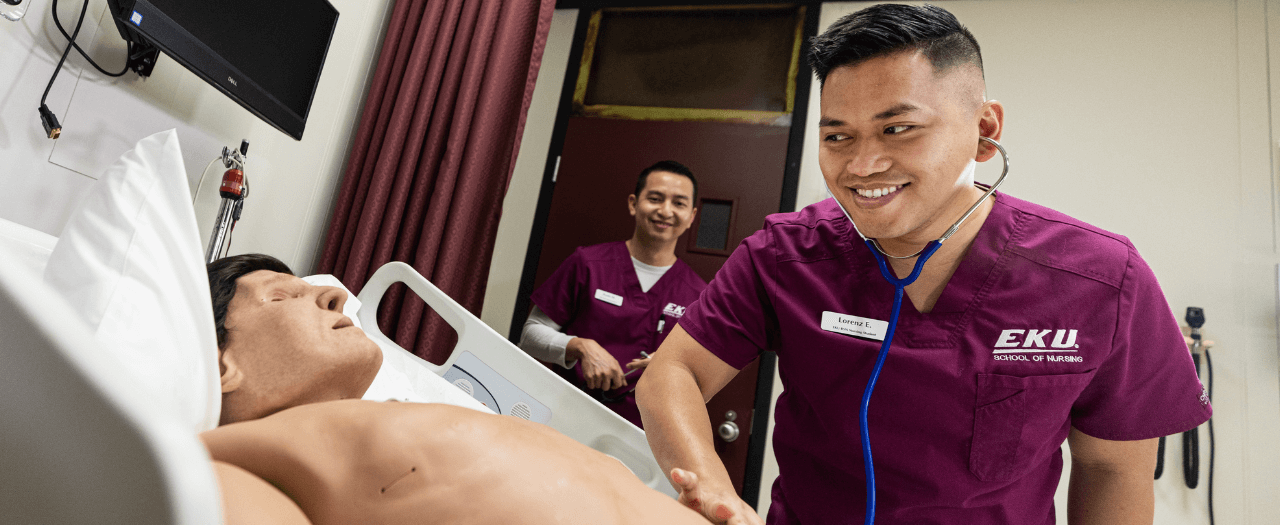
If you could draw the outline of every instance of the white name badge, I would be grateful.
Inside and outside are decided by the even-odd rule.
[[[823,311],[821,322],[821,329],[831,332],[883,341],[888,329],[888,322],[828,311]]]
[[[623,297],[600,289],[597,289],[595,293],[595,299],[617,306],[621,306],[623,303]]]

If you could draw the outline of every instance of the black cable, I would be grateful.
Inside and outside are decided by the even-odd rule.
[[[124,69],[118,73],[109,72],[105,70],[89,57],[87,53],[75,42],[83,26],[83,22],[88,10],[89,1],[85,0],[73,31],[69,36],[58,18],[58,5],[57,0],[52,1],[52,12],[55,23],[61,33],[68,41],[67,45],[42,95],[38,110],[42,124],[49,139],[55,139],[59,138],[62,128],[55,115],[46,105],[48,95],[71,50],[75,49],[96,69],[103,74],[112,77],[119,77],[125,74],[129,69],[127,60]],[[131,41],[126,41],[127,51],[132,58],[133,46]]]
[[[234,232],[242,213],[244,200],[248,195],[248,177],[243,178],[243,185],[241,198],[237,200],[232,206],[232,218],[225,245],[221,253],[228,254]]]
[[[1161,436],[1158,440],[1157,460],[1153,479],[1158,480],[1162,475],[1164,467],[1164,459],[1166,444],[1166,436]]]
[[[1213,496],[1213,488],[1215,453],[1215,440],[1212,416],[1208,422],[1209,444],[1208,492],[1208,503],[1209,521],[1210,525],[1214,525]],[[1208,383],[1208,399],[1212,402],[1213,382],[1213,373],[1211,357],[1206,347],[1204,354],[1207,367]]]
[[[49,92],[69,53],[72,48],[72,44],[81,29],[84,18],[87,11],[88,0],[85,1],[85,8],[81,12],[75,28],[71,36],[68,37],[69,41],[68,45],[65,49],[45,90],[40,101],[41,107],[45,107],[45,103]],[[54,11],[56,14],[56,0],[54,0]]]
[[[74,41],[81,29],[88,5],[87,0],[80,14],[75,28],[63,53],[42,95],[38,109],[42,125],[48,138],[57,139],[60,135],[62,128],[53,112],[47,107],[46,102],[48,95],[55,80],[72,48]],[[56,14],[56,0],[54,10]]]
[[[57,0],[53,0],[52,5],[52,13],[55,24],[63,36],[69,41],[71,46],[78,51],[83,58],[91,65],[101,73],[110,77],[118,77],[122,76],[129,71],[127,60],[125,67],[118,73],[112,73],[105,70],[92,59],[75,41],[74,35],[68,35],[65,29],[60,22],[58,15]],[[81,21],[88,7],[88,0],[85,0],[81,15]],[[126,41],[127,47],[126,52],[131,54],[132,48],[132,41]]]
[[[1190,489],[1197,489],[1199,478],[1199,427],[1195,427],[1182,433],[1183,442],[1182,449],[1184,477],[1186,486]],[[1193,352],[1192,357],[1197,377],[1200,377],[1200,355]],[[1193,333],[1193,337],[1198,340],[1198,336]]]
[[[226,240],[222,247],[221,253],[221,257],[226,257],[229,253],[229,249],[232,239],[236,225],[238,221],[233,220],[230,225]]]

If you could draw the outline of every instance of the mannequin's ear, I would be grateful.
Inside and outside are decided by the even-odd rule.
[[[243,371],[239,368],[234,356],[234,352],[228,351],[219,351],[219,363],[221,371],[220,379],[221,383],[221,392],[225,394],[233,392],[239,389],[243,384],[245,377]]]
[[[999,101],[990,100],[983,103],[978,121],[979,135],[1000,142],[1003,127],[1003,106]],[[984,162],[998,154],[998,150],[993,146],[985,141],[979,140],[977,146],[975,161]]]

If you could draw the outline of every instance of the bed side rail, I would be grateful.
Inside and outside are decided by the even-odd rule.
[[[643,431],[573,386],[504,338],[433,285],[406,263],[392,262],[380,268],[364,287],[358,297],[362,304],[358,316],[370,337],[385,348],[395,348],[400,358],[416,362],[419,368],[447,378],[460,362],[474,374],[477,367],[490,369],[518,390],[511,390],[505,387],[489,389],[504,414],[530,418],[518,408],[513,412],[506,410],[511,400],[500,397],[526,394],[549,410],[549,417],[543,422],[577,441],[620,460],[648,486],[674,497],[676,493],[663,475],[650,450]],[[404,350],[381,332],[376,319],[378,306],[387,289],[396,282],[403,282],[458,333],[458,342],[443,365],[432,364]]]

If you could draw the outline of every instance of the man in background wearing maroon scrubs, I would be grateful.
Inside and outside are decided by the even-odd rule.
[[[661,161],[640,172],[634,193],[628,197],[628,207],[636,226],[629,240],[577,248],[531,297],[534,307],[526,323],[520,346],[535,358],[573,370],[571,377],[576,385],[591,392],[607,406],[636,425],[642,425],[632,386],[649,362],[649,354],[655,351],[707,283],[675,255],[676,243],[696,215],[697,182],[689,168],[675,161]],[[632,371],[624,373],[621,362]]]

